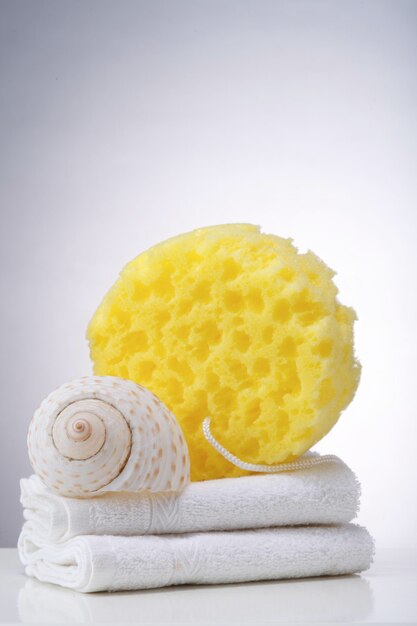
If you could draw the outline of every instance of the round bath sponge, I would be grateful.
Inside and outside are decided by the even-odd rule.
[[[211,416],[211,430],[215,438],[234,455],[247,462],[270,465],[294,460],[317,442],[331,429],[353,397],[359,381],[360,367],[354,355],[353,338],[354,310],[343,305],[337,299],[338,290],[332,279],[335,273],[310,251],[300,255],[290,239],[261,233],[259,227],[247,224],[229,224],[203,228],[171,238],[142,253],[125,266],[116,282],[101,302],[90,323],[87,332],[95,374],[129,378],[147,387],[169,407],[181,425],[188,444],[191,464],[191,477],[194,481],[248,474],[222,457],[204,438],[202,420]]]

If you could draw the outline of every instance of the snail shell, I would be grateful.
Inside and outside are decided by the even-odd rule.
[[[148,490],[154,492],[182,490],[190,481],[190,463],[187,445],[180,426],[171,412],[151,391],[131,381],[111,376],[91,376],[81,378],[65,384],[55,390],[43,401],[30,422],[27,441],[30,461],[35,472],[51,490],[61,495],[75,497],[90,497],[109,491],[137,491]]]

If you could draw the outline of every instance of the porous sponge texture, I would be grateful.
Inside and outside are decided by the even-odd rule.
[[[248,224],[228,224],[202,228],[167,240],[142,253],[125,266],[93,316],[87,331],[95,374],[129,378],[147,387],[165,403],[178,419],[188,443],[193,481],[248,474],[225,459],[204,439],[202,420],[210,415],[212,434],[233,454],[250,463],[273,464],[294,460],[318,441],[331,429],[354,395],[360,378],[360,365],[354,355],[353,334],[356,312],[338,301],[333,271],[310,251],[300,255],[290,239],[261,233],[259,227]]]

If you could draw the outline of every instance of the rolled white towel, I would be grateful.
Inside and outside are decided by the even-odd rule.
[[[59,496],[50,491],[36,475],[20,479],[21,501],[24,508],[24,516],[35,535],[50,541],[63,541],[78,535],[95,534],[128,535],[178,533],[294,525],[333,524],[351,522],[357,514],[360,497],[360,484],[354,473],[345,463],[339,460],[318,464],[306,469],[276,474],[259,474],[236,478],[225,478],[191,483],[180,494],[166,493],[153,494],[149,492],[132,493],[124,492],[107,493],[97,497],[81,499]]]
[[[185,584],[213,584],[355,573],[369,569],[374,553],[374,541],[366,529],[354,524],[301,527],[289,527],[200,533],[122,537],[109,535],[100,536],[88,535],[76,537],[59,544],[39,540],[25,522],[18,541],[18,551],[27,575],[35,577],[42,581],[53,583],[83,592],[143,589]]]

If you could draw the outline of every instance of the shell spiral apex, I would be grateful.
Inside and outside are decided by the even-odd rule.
[[[154,492],[182,490],[190,481],[190,464],[187,444],[180,426],[172,413],[151,391],[131,381],[111,376],[87,376],[62,385],[51,393],[42,403],[34,414],[30,423],[27,440],[29,458],[35,472],[51,490],[61,495],[73,497],[89,497],[110,491],[135,491],[148,490]]]

